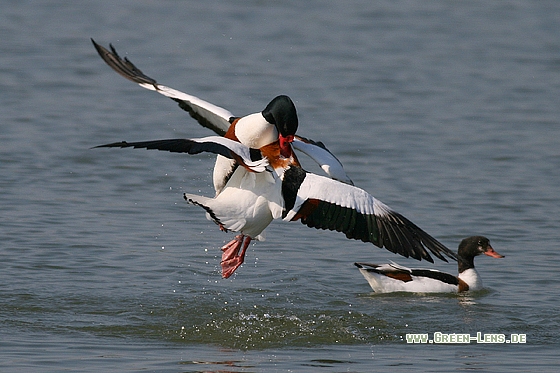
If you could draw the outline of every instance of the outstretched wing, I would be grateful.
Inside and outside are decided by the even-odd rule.
[[[111,68],[125,78],[138,84],[142,87],[159,93],[176,101],[182,109],[186,111],[203,126],[222,136],[226,133],[234,116],[231,112],[199,98],[160,84],[154,79],[146,75],[127,58],[121,58],[113,46],[108,50],[91,39],[99,55]],[[349,184],[353,184],[351,180],[346,174],[340,162],[322,143],[300,137],[296,137],[292,144],[295,149],[304,153],[317,162],[328,175],[333,178]]]
[[[179,153],[198,154],[204,152],[208,152],[221,155],[230,159],[234,159],[245,167],[255,172],[264,172],[268,164],[268,160],[262,157],[261,152],[257,149],[252,149],[245,146],[238,142],[225,138],[217,136],[209,136],[209,137],[194,139],[171,139],[136,142],[128,142],[124,141],[97,146],[94,148],[107,147],[112,147],[125,148],[129,147],[161,150]]]
[[[344,170],[342,163],[327,149],[323,143],[314,141],[310,139],[304,138],[296,135],[292,144],[294,149],[303,153],[310,157],[317,163],[318,163],[325,173],[334,179],[348,184],[353,185],[353,181],[348,176]]]
[[[152,90],[172,99],[178,103],[180,107],[186,111],[203,126],[212,130],[219,135],[224,136],[230,125],[230,119],[235,116],[226,109],[222,108],[196,97],[159,84],[153,79],[146,75],[125,57],[123,60],[118,54],[114,47],[110,45],[110,51],[98,44],[92,39],[91,39],[94,46],[101,57],[112,69],[127,79],[139,84],[141,87]]]
[[[423,259],[433,262],[430,252],[443,261],[447,261],[443,254],[455,260],[457,255],[402,215],[394,211],[362,189],[307,172],[298,167],[290,167],[283,175],[282,191],[285,202],[285,209],[284,220],[291,221],[300,220],[305,225],[319,229],[328,229],[345,233],[347,238],[370,242],[377,246],[406,257],[411,257],[419,260]]]

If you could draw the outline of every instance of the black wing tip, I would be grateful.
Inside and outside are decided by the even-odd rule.
[[[434,259],[428,254],[427,254],[422,258],[425,260],[431,263],[434,263]],[[446,260],[442,257],[440,258],[444,260],[444,261],[448,261]]]
[[[162,150],[166,151],[182,153],[182,152],[191,153],[192,141],[187,139],[168,139],[164,140],[158,140],[135,142],[129,142],[125,141],[117,142],[95,146],[91,149],[100,148],[133,148],[137,149],[142,148],[150,150]]]
[[[447,263],[449,262],[443,254],[456,261],[458,260],[456,253],[448,248],[436,239],[402,215],[396,212],[392,211],[391,216],[399,221],[399,225],[404,225],[407,229],[409,235],[410,233],[410,239],[416,244],[417,248],[413,247],[407,252],[412,257],[418,260],[422,260],[423,259],[434,264],[434,260],[428,251],[428,250],[439,259]]]
[[[369,268],[374,269],[378,267],[380,265],[370,263],[360,262],[355,262],[354,265],[360,269],[370,269],[365,267],[371,267]]]
[[[149,85],[161,93],[161,87],[156,80],[146,75],[126,57],[122,58],[118,54],[113,44],[109,44],[109,50],[97,43],[93,38],[90,38],[96,50],[103,61],[116,72],[128,80],[138,84],[145,88],[152,89]],[[222,137],[227,132],[217,124],[199,112],[193,104],[188,101],[168,96],[170,98],[178,103],[180,108],[186,111],[203,126],[212,130]]]
[[[421,260],[423,259],[431,263],[434,263],[434,259],[432,257],[429,252],[444,262],[449,263],[447,257],[457,261],[457,258],[455,253],[442,244],[437,240],[423,231],[420,232],[424,233],[418,237],[417,241],[420,247],[424,249],[424,252],[421,253],[418,258],[413,256],[416,259]]]
[[[104,59],[105,59],[104,56],[105,53],[110,53],[107,49],[98,43],[92,38],[90,38],[91,41],[99,55]],[[113,54],[117,57],[120,58],[113,46],[114,45],[110,44],[110,49],[111,49]]]
[[[428,235],[430,242],[428,243],[426,239],[422,240],[423,244],[435,255],[441,260],[447,263],[450,262],[446,259],[449,258],[455,261],[459,261],[456,253],[448,248],[440,242],[434,238]]]
[[[132,146],[134,146],[125,141],[120,141],[122,142],[118,142],[100,145],[92,147],[89,149],[102,148],[113,148],[115,147],[124,148]]]
[[[319,201],[318,205],[313,209],[311,213],[301,218],[301,222],[311,228],[334,230],[345,233],[346,238],[360,240],[367,243],[371,243],[380,248],[384,248],[393,253],[408,258],[412,258],[420,261],[425,260],[431,263],[435,263],[432,255],[445,262],[449,262],[444,255],[452,259],[457,260],[456,254],[434,238],[399,213],[391,210],[389,214],[382,216],[359,214],[354,214],[353,219],[344,219],[343,216],[353,210],[344,208],[333,203]]]
[[[119,56],[113,44],[109,44],[109,50],[99,44],[92,38],[90,39],[99,55],[105,62],[108,65],[119,74],[127,79],[139,84],[148,84],[153,85],[157,90],[157,81],[146,75],[139,69],[126,57],[124,59]]]

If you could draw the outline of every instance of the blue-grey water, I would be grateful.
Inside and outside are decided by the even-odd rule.
[[[309,1],[301,2],[243,1],[3,1],[0,13],[0,372],[125,372],[382,371],[556,371],[560,358],[559,242],[560,208],[560,3],[556,1]],[[429,266],[331,232],[312,230],[298,223],[274,222],[267,231],[267,240],[251,246],[245,263],[231,279],[220,278],[220,246],[231,237],[206,220],[203,211],[182,201],[183,191],[211,195],[213,156],[190,156],[143,150],[89,148],[107,142],[211,135],[168,99],[143,89],[117,75],[97,56],[89,37],[104,45],[111,43],[157,81],[195,95],[242,115],[260,110],[278,93],[292,96],[300,114],[299,134],[323,141],[339,158],[356,183],[454,249],[464,236],[485,234],[505,259],[478,258],[476,263],[486,285],[483,291],[466,295],[374,295],[353,261],[385,262],[391,260],[407,266]],[[526,334],[525,344],[406,344],[406,333]],[[440,262],[430,267],[454,273],[457,266]],[[304,159],[305,167],[317,172],[316,166]]]

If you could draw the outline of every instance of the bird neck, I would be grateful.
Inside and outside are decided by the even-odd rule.
[[[459,256],[458,259],[458,269],[459,273],[461,273],[469,269],[474,269],[474,257],[465,257]]]

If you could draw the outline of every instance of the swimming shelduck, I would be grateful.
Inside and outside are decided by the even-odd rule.
[[[404,292],[427,293],[436,293],[473,291],[482,289],[482,281],[474,265],[474,257],[482,254],[496,258],[505,257],[494,250],[485,236],[473,236],[462,240],[458,249],[458,276],[430,269],[411,269],[394,263],[388,264],[382,264],[354,263],[376,293]]]

